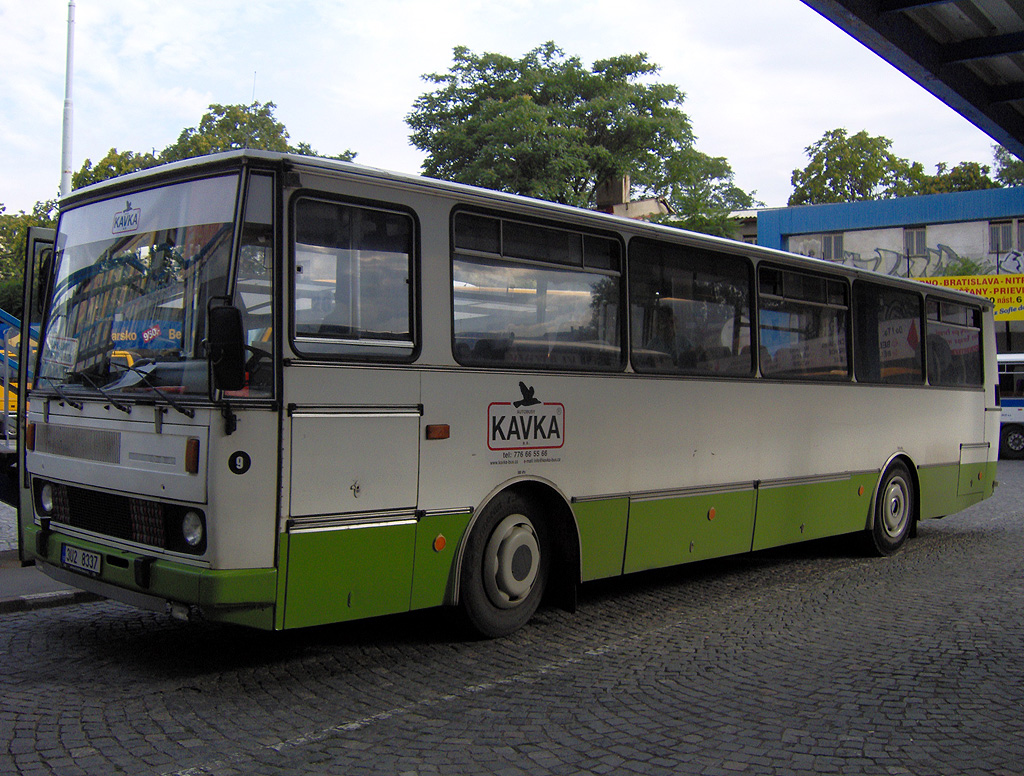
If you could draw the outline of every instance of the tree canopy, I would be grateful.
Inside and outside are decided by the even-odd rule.
[[[906,196],[917,193],[925,176],[924,166],[896,156],[889,150],[893,142],[884,136],[872,137],[865,130],[850,136],[846,129],[840,128],[825,132],[823,137],[806,148],[809,164],[801,170],[794,170],[791,179],[794,191],[788,202],[789,206],[843,202],[850,202]]]
[[[793,171],[791,180],[794,190],[788,202],[789,206],[882,199],[906,196],[997,188],[1006,183],[1001,171],[1012,167],[1011,158],[1004,148],[1005,161],[1001,163],[998,146],[996,150],[997,175],[995,181],[991,176],[991,167],[974,162],[962,162],[951,167],[944,163],[937,164],[934,176],[927,173],[922,165],[891,153],[892,140],[881,136],[872,136],[863,130],[851,136],[846,129],[838,128],[826,132],[823,137],[805,149],[809,162],[805,168]]]
[[[82,186],[161,164],[220,152],[244,148],[295,153],[314,156],[320,155],[304,142],[294,146],[288,144],[289,134],[284,124],[273,116],[276,106],[273,102],[261,103],[257,101],[247,105],[227,105],[211,104],[197,126],[183,129],[175,142],[159,152],[147,153],[121,152],[112,147],[107,155],[94,166],[89,158],[72,178],[73,189]],[[350,161],[357,155],[349,149],[332,158]]]
[[[645,194],[679,196],[693,189],[694,162],[719,168],[730,187],[733,175],[724,159],[713,160],[695,151],[690,119],[682,110],[684,95],[676,86],[650,81],[660,70],[644,54],[622,55],[596,61],[590,69],[549,41],[518,59],[495,53],[475,54],[465,47],[455,47],[450,71],[423,76],[437,88],[417,98],[407,118],[413,145],[427,154],[422,168],[426,175],[582,207],[594,206],[596,187],[602,182],[625,175]]]
[[[1017,158],[1001,145],[994,146],[996,170],[996,180],[1004,186],[1024,186],[1024,161]]]

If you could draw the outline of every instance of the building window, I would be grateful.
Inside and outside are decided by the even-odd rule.
[[[905,255],[911,257],[923,256],[927,255],[926,230],[924,227],[904,228],[904,243]]]
[[[826,260],[839,262],[843,260],[843,233],[835,233],[833,234],[822,234],[822,258]]]
[[[990,222],[989,226],[990,244],[990,253],[1006,253],[1013,249],[1012,236],[1012,221],[1006,221],[1004,222]]]

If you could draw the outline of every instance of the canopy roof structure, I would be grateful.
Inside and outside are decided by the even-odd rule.
[[[1024,159],[1024,0],[802,0],[809,6],[890,63],[959,113],[1018,157]]]

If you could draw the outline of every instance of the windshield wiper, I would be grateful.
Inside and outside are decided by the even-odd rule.
[[[94,379],[84,371],[68,373],[72,376],[84,379],[93,388],[103,395],[107,399],[108,403],[126,414],[131,414],[132,409],[131,405],[120,402]]]
[[[171,407],[181,414],[192,420],[195,416],[195,411],[188,407],[180,404],[154,384],[150,382],[151,370],[156,367],[157,362],[152,362],[146,366],[150,366],[150,371],[145,371],[142,367],[138,367],[133,365],[119,365],[128,371],[138,375],[142,378],[141,383],[151,390]]]
[[[60,388],[59,384],[55,382],[52,378],[47,377],[43,377],[43,379],[49,382],[55,392],[61,400],[63,402],[78,410],[82,410],[84,405],[74,400]]]

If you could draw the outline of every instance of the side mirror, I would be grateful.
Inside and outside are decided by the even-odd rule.
[[[243,389],[245,383],[245,339],[241,311],[228,303],[209,307],[208,311],[207,350],[213,376],[213,387],[223,390],[231,391]]]

